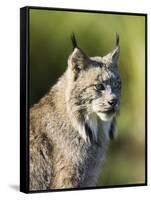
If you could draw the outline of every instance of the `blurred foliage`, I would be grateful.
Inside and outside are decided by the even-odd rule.
[[[104,166],[104,172],[98,184],[107,185],[111,185],[144,183],[145,179],[145,17],[143,16],[122,15],[97,13],[86,13],[46,10],[31,9],[30,12],[30,105],[32,105],[40,99],[57,80],[60,75],[64,72],[67,66],[67,59],[72,50],[70,38],[72,32],[75,32],[80,47],[90,56],[102,56],[108,53],[115,45],[115,34],[117,31],[120,35],[120,45],[121,49],[120,62],[120,70],[122,78],[123,88],[121,107],[121,110],[118,119],[118,126],[119,134],[117,140],[113,142],[110,146],[108,154],[108,158]]]

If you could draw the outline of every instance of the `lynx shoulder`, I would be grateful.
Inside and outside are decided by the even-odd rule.
[[[48,94],[43,97],[40,101],[31,108],[30,113],[30,190],[42,190],[68,188],[75,188],[95,186],[98,178],[102,171],[103,162],[106,156],[106,152],[110,139],[114,138],[115,132],[115,122],[116,114],[119,110],[121,91],[121,80],[118,68],[119,53],[120,51],[118,33],[116,36],[116,47],[109,53],[102,57],[88,57],[78,45],[74,35],[72,36],[73,50],[68,59],[68,66],[64,74],[60,77],[58,81],[50,90]]]

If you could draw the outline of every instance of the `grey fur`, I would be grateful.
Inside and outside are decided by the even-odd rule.
[[[68,66],[66,71],[60,78],[56,84],[51,88],[49,93],[43,97],[40,101],[31,108],[30,113],[30,190],[43,190],[50,189],[73,188],[87,187],[96,185],[97,179],[101,173],[104,159],[105,159],[111,130],[112,130],[112,137],[114,132],[116,112],[119,110],[121,91],[121,82],[120,75],[118,71],[119,47],[119,39],[117,39],[116,46],[110,53],[103,57],[88,57],[82,50],[77,47],[75,47],[68,60]]]

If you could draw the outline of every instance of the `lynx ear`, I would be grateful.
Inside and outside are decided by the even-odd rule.
[[[77,48],[76,47],[72,53],[69,58],[69,62],[68,63],[72,66],[70,67],[74,70],[78,70],[78,71],[85,68],[86,60],[87,62],[87,57],[81,49]]]
[[[118,62],[120,53],[119,39],[119,35],[120,34],[116,33],[116,46],[114,50],[113,48],[113,52],[112,50],[111,55],[112,61],[117,62]]]
[[[119,39],[119,35],[120,34],[116,33],[116,46],[110,53],[103,57],[105,60],[108,60],[113,62],[116,63],[118,62],[120,53]]]
[[[73,51],[69,57],[68,62],[68,67],[70,67],[76,74],[80,72],[80,70],[84,69],[86,66],[86,64],[88,60],[88,58],[84,52],[78,47],[76,39],[74,33],[71,38],[73,46]]]

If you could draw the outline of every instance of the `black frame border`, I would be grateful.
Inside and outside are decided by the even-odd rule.
[[[88,190],[95,189],[118,188],[130,187],[143,186],[148,186],[148,177],[147,170],[148,172],[147,163],[147,154],[148,156],[147,147],[148,146],[147,139],[147,57],[148,49],[147,45],[148,29],[147,30],[148,20],[147,22],[148,17],[147,13],[136,13],[124,12],[110,11],[90,10],[63,8],[47,7],[27,6],[20,9],[20,191],[26,193],[33,193],[52,192],[65,191]],[[29,82],[30,78],[29,67],[30,62],[29,61],[30,54],[29,47],[30,41],[29,32],[30,34],[29,25],[29,9],[46,10],[62,11],[71,12],[75,12],[109,14],[123,15],[140,16],[145,16],[145,182],[143,183],[134,184],[114,185],[102,186],[90,187],[80,188],[62,189],[42,190],[30,191],[29,188]]]

